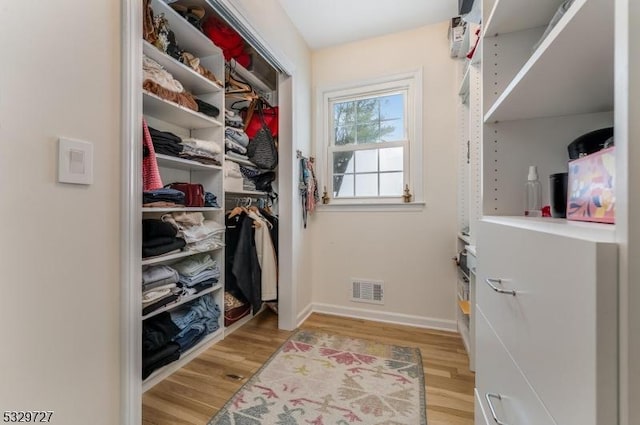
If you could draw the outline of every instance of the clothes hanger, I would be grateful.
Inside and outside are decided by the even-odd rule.
[[[228,216],[228,218],[231,218],[238,215],[242,214],[244,211],[242,207],[236,207],[232,209]]]
[[[253,87],[249,84],[233,76],[230,68],[227,68],[225,72],[225,81],[226,83],[225,92],[229,94],[248,94],[255,93]]]

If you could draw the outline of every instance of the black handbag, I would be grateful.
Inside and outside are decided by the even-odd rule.
[[[270,170],[275,169],[278,163],[278,153],[275,141],[267,124],[264,119],[262,108],[258,108],[258,113],[262,126],[250,141],[247,147],[247,155],[250,161],[260,168]]]

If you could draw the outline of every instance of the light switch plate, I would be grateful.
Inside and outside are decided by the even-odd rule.
[[[60,137],[58,145],[58,181],[62,183],[83,184],[93,184],[93,144],[89,142]]]

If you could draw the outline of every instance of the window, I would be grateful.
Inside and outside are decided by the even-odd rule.
[[[325,128],[322,137],[326,171],[324,180],[331,203],[344,204],[393,203],[402,202],[404,190],[407,185],[413,194],[418,189],[412,180],[417,180],[419,166],[412,163],[412,155],[417,155],[416,141],[418,134],[415,118],[421,109],[417,101],[418,73],[352,87],[325,91],[323,97],[323,124]]]

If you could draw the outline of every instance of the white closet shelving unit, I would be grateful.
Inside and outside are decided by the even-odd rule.
[[[548,174],[567,171],[567,145],[577,137],[592,130],[613,125],[614,61],[613,2],[608,0],[576,0],[545,39],[534,49],[562,0],[483,0],[484,32],[482,43],[482,109],[479,113],[481,140],[481,218],[472,239],[477,239],[476,362],[476,425],[487,425],[495,422],[544,425],[607,425],[617,423],[617,265],[616,226],[573,222],[564,219],[524,218],[524,190],[528,166],[537,165],[543,188],[543,205],[549,202]]]
[[[198,98],[220,109],[220,119],[211,117],[165,100],[154,94],[143,91],[143,112],[148,125],[162,131],[169,131],[181,137],[192,137],[215,142],[223,150],[224,130],[224,88],[188,67],[143,40],[143,54],[156,61],[182,83],[184,87]],[[156,218],[164,214],[174,212],[202,212],[206,218],[224,225],[223,167],[204,164],[187,159],[158,154],[157,161],[163,183],[180,182],[201,183],[204,189],[217,195],[219,207],[151,208],[142,208],[143,218]],[[151,6],[155,15],[163,13],[181,48],[200,58],[200,64],[212,72],[218,78],[224,77],[224,59],[221,50],[199,31],[161,0],[153,0]],[[196,345],[181,355],[178,360],[153,372],[142,384],[144,392],[183,366],[224,336],[223,316],[220,315],[218,330],[206,336]],[[223,310],[224,274],[224,247],[203,251],[212,257],[218,264],[221,270],[221,277],[216,285],[197,294],[180,298],[175,302],[143,316],[141,320],[147,320],[163,312],[172,310],[204,296],[212,296],[216,304]],[[142,259],[141,265],[164,264],[170,265],[202,252],[186,249],[180,252]]]
[[[212,118],[166,101],[152,94],[143,92],[144,113],[150,115],[150,126],[156,118],[162,122],[162,128],[181,136],[190,136],[202,139],[214,139],[224,149],[224,110],[235,102],[237,98],[225,100],[225,86],[214,83],[171,57],[166,55],[147,42],[143,42],[143,52],[158,62],[198,98],[219,107],[221,112],[219,118]],[[263,71],[269,67],[268,77],[259,75],[255,69],[250,70],[233,60],[225,62],[221,50],[199,31],[161,0],[152,0],[152,8],[165,15],[180,47],[200,58],[201,65],[213,72],[218,79],[225,80],[225,68],[230,69],[273,104],[277,104],[277,73],[259,57],[258,53],[252,51],[253,68],[259,67]],[[240,190],[230,190],[224,185],[224,166],[207,165],[165,155],[158,155],[158,164],[161,168],[161,174],[170,176],[169,181],[190,181],[202,183],[206,190],[210,190],[202,179],[212,179],[208,182],[215,187],[215,193],[222,208],[186,208],[179,211],[200,211],[224,225],[225,220],[224,211],[233,207],[237,198],[267,199],[268,194],[262,191]],[[158,376],[153,375],[146,381],[152,381],[149,385],[145,382],[145,390],[177,369],[200,353],[199,344],[187,358],[169,366]],[[221,317],[221,327],[224,331],[219,338],[208,338],[200,346],[206,347],[232,332],[254,316],[248,315],[226,328]],[[183,0],[184,5],[204,7],[206,17],[219,16],[210,2],[203,0]],[[220,264],[224,278],[225,249],[214,251],[216,261]],[[223,310],[224,285],[211,291],[216,295],[216,301]],[[182,252],[166,257],[166,261],[175,261],[194,254],[189,252]],[[246,166],[256,167],[253,163],[224,155],[224,161],[231,161]],[[142,264],[155,264],[162,261],[156,259],[144,260]],[[174,209],[158,210],[158,212],[170,212]],[[143,208],[143,213],[156,213]]]
[[[481,129],[479,123],[481,83],[480,78],[480,44],[471,59],[464,58],[458,61],[458,72],[460,83],[458,92],[459,100],[457,109],[458,125],[458,185],[457,189],[458,197],[458,232],[456,246],[457,252],[466,252],[469,269],[468,274],[458,269],[456,284],[457,288],[457,327],[469,356],[471,370],[475,369],[475,340],[474,336],[475,328],[475,269],[470,268],[475,258],[467,249],[475,244],[475,228],[479,213],[479,150]],[[478,25],[468,23],[469,28],[466,32],[466,36],[470,37],[470,41],[463,44],[473,46]]]

